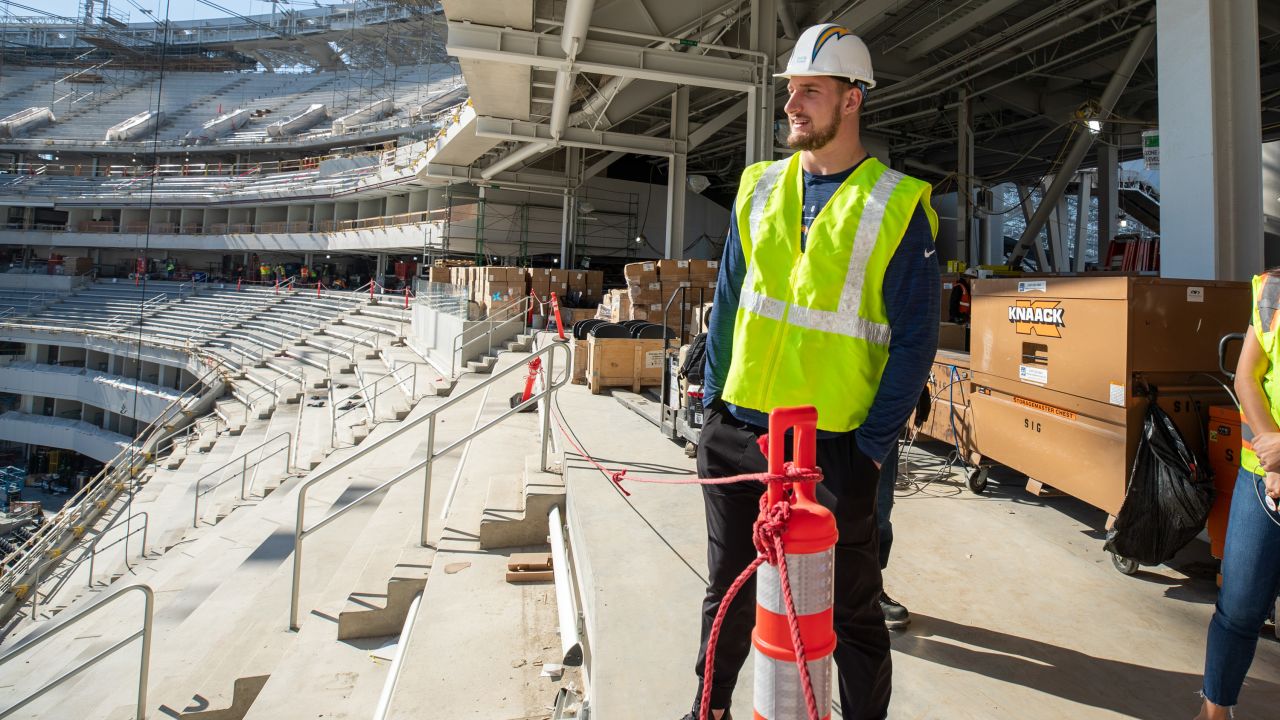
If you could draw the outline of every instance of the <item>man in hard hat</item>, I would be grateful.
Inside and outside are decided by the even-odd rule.
[[[755,441],[766,431],[767,413],[778,407],[812,405],[818,410],[817,462],[825,475],[818,496],[834,511],[838,527],[833,602],[842,713],[846,720],[885,718],[889,702],[891,678],[889,637],[881,607],[882,581],[877,552],[876,509],[878,471],[919,397],[937,348],[940,276],[934,243],[938,220],[930,205],[930,185],[889,169],[866,152],[860,140],[860,114],[867,91],[875,86],[869,54],[862,40],[845,28],[829,24],[809,28],[800,36],[783,76],[788,79],[789,146],[799,151],[788,159],[751,165],[742,173],[708,330],[704,397],[710,408],[698,448],[699,476],[710,478],[765,471],[767,464]],[[707,639],[726,588],[757,555],[751,539],[763,486],[755,481],[703,487],[708,533],[709,584],[703,606],[702,643],[697,664],[699,684],[691,717],[697,719]],[[747,584],[728,610],[719,636],[709,704],[712,718],[726,719],[737,676],[751,649],[755,583]],[[821,707],[830,707],[830,678],[814,682]],[[774,666],[757,658],[757,681]],[[795,683],[779,675],[775,688]]]

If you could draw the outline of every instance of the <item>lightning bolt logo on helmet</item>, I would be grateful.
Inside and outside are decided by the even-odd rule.
[[[815,42],[811,55],[810,62],[816,60],[821,49],[828,41],[835,40],[845,36],[852,35],[852,32],[847,28],[839,26],[831,26],[822,30]]]

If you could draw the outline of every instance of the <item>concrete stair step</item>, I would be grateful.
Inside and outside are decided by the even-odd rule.
[[[541,676],[543,665],[561,662],[553,582],[509,583],[504,580],[511,551],[482,551],[476,538],[484,489],[477,484],[461,487],[431,568],[409,645],[401,649],[401,674],[390,703],[387,720],[415,720],[422,717],[422,708],[431,707],[433,717],[477,717],[475,698],[484,698],[484,718],[544,718],[559,688],[575,681],[581,687],[581,677],[574,667],[556,679]],[[524,551],[546,551],[546,544],[520,548]],[[471,622],[448,622],[454,618],[469,617]]]
[[[231,704],[225,708],[205,710],[197,710],[180,712],[177,717],[183,720],[243,720],[252,705],[269,679],[270,675],[259,675],[239,678],[233,682],[232,699]]]
[[[491,475],[479,533],[480,547],[486,549],[502,548],[546,543],[548,531],[547,514],[553,506],[564,507],[565,489],[561,475],[541,471],[539,455],[532,455],[525,458],[525,468],[522,476]]]
[[[469,361],[465,364],[468,371],[479,374],[491,374],[497,362],[496,356],[487,355],[475,360]]]
[[[402,628],[411,603],[414,597],[425,588],[434,552],[431,548],[412,547],[402,550],[389,578],[385,582],[385,594],[355,592],[350,595],[344,608],[338,615],[337,640],[349,640],[398,634]]]

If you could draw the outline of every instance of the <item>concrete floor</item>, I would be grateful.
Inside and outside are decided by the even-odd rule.
[[[888,591],[912,610],[913,623],[893,637],[894,697],[889,717],[947,719],[1192,718],[1197,711],[1206,627],[1213,610],[1216,565],[1203,542],[1195,541],[1168,564],[1123,577],[1102,548],[1104,514],[1070,497],[1039,499],[1024,491],[1025,478],[998,469],[986,494],[977,497],[964,488],[959,475],[940,474],[947,446],[926,443],[913,451],[894,514],[896,542],[886,580]],[[599,472],[571,458],[567,465],[571,523],[576,514],[588,580],[589,665],[597,718],[680,718],[691,701],[698,610],[705,574],[705,542],[700,492],[694,487],[626,483],[633,496],[624,499]],[[693,461],[637,414],[619,409],[616,400],[572,385],[561,397],[565,413],[589,453],[607,459],[609,468],[632,467],[631,475],[676,475],[693,469]],[[1280,700],[1280,646],[1267,626],[1235,717],[1245,720],[1277,717]],[[742,672],[735,700],[736,715],[750,715],[750,670]]]

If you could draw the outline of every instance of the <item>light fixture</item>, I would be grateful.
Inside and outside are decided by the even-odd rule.
[[[690,190],[696,194],[700,194],[709,187],[710,181],[705,175],[691,175],[687,177],[687,184]]]
[[[1128,227],[1128,220],[1123,218],[1122,217],[1119,221],[1118,225],[1120,228],[1124,228]]]
[[[331,259],[331,255],[327,254],[325,255],[326,259]]]
[[[1098,134],[1102,128],[1102,124],[1100,120],[1094,119],[1089,119],[1086,124],[1092,134]]]
[[[634,239],[635,243],[639,245],[644,244],[648,241],[644,233],[640,233]]]
[[[588,201],[584,201],[578,204],[579,213],[583,215],[587,215],[591,213],[596,209],[594,205]]]

